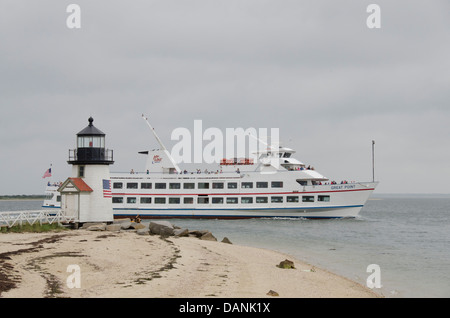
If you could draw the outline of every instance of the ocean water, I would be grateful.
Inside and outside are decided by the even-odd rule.
[[[450,297],[450,196],[406,196],[402,197],[374,195],[363,208],[358,219],[330,219],[324,220],[302,219],[269,219],[223,220],[171,219],[170,222],[181,227],[209,230],[220,240],[226,236],[235,244],[245,245],[270,249],[290,254],[295,257],[316,266],[344,276],[365,286],[367,278],[373,273],[366,268],[371,264],[377,264],[380,269],[381,288],[373,288],[374,291],[388,298],[413,298],[417,297],[434,298]],[[11,210],[35,209],[40,207],[41,201],[0,201],[0,211]]]

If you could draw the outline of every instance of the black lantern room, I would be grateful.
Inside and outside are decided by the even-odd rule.
[[[86,164],[103,164],[108,165],[114,163],[113,158],[113,150],[105,149],[105,134],[93,125],[93,117],[88,118],[89,125],[77,134],[77,149],[73,149],[69,150],[69,164],[85,165]]]

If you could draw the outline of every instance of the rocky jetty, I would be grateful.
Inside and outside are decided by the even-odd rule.
[[[110,224],[99,222],[92,222],[84,223],[81,228],[90,231],[108,231],[112,232],[131,231],[135,231],[139,235],[159,235],[165,237],[173,236],[174,237],[194,237],[203,240],[214,241],[218,241],[216,237],[208,230],[191,230],[178,227],[167,221],[151,221],[147,223],[135,222],[128,218],[124,219],[118,219]],[[230,240],[226,237],[224,237],[221,242],[228,244],[232,244]]]

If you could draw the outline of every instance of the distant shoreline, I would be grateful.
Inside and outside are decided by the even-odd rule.
[[[29,201],[34,200],[36,201],[45,199],[45,196],[41,195],[0,195],[0,200],[9,201]]]

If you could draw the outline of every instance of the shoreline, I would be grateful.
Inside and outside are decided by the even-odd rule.
[[[118,298],[321,298],[378,298],[383,297],[370,289],[346,278],[316,267],[284,253],[267,249],[224,243],[216,241],[207,241],[192,237],[164,237],[157,235],[137,235],[135,231],[101,232],[79,229],[61,232],[33,233],[14,233],[0,234],[0,298],[44,298],[48,297],[91,298],[105,297]],[[293,261],[296,269],[283,269],[276,266],[286,259]],[[79,277],[80,287],[69,288]],[[271,296],[270,291],[276,292],[279,296]],[[67,283],[70,278],[74,278],[71,283]]]

